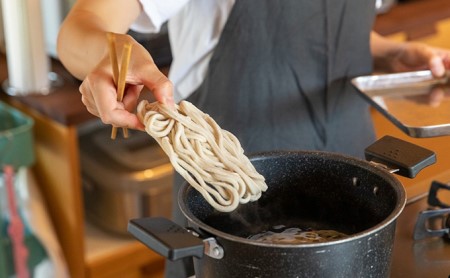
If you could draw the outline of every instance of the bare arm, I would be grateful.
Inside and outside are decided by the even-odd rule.
[[[58,55],[65,67],[76,77],[82,80],[100,61],[107,53],[107,41],[105,36],[105,32],[124,33],[128,31],[130,25],[140,13],[141,8],[138,0],[78,0],[73,7],[62,25],[58,38]]]
[[[76,77],[83,81],[80,87],[83,102],[89,112],[101,118],[104,123],[120,127],[126,127],[138,129],[144,128],[134,113],[142,87],[146,86],[158,101],[173,106],[173,91],[172,84],[164,74],[160,72],[147,50],[130,36],[125,35],[131,23],[137,18],[141,11],[139,0],[78,0],[69,13],[61,27],[58,38],[58,55],[64,66]],[[106,36],[108,32],[116,33],[116,47],[120,62],[120,54],[125,42],[132,42],[132,53],[126,79],[127,84],[122,102],[117,102],[117,94],[113,79],[112,67],[110,63]]]
[[[374,62],[374,67],[375,71],[393,72],[412,71],[417,70],[430,69],[436,77],[444,75],[446,69],[450,69],[450,50],[432,47],[423,43],[415,42],[396,42],[383,37],[373,31],[371,34],[371,50]]]

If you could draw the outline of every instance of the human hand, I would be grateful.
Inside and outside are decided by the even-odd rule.
[[[434,47],[418,42],[405,42],[400,45],[390,58],[390,68],[395,72],[399,72],[421,70],[429,69],[435,77],[441,77],[445,75],[446,71],[450,69],[450,50],[441,48]]]
[[[133,46],[129,65],[126,78],[126,85],[122,101],[117,101],[117,89],[114,83],[112,67],[108,51],[98,64],[86,77],[83,81],[79,89],[82,95],[82,102],[90,113],[101,118],[102,122],[106,124],[110,124],[116,127],[123,127],[135,129],[144,130],[144,126],[134,113],[140,94],[144,86],[148,88],[157,101],[172,106],[174,105],[172,84],[163,73],[160,72],[147,50],[130,36],[116,34],[116,47],[118,56],[120,61],[121,50],[126,41],[131,42]]]

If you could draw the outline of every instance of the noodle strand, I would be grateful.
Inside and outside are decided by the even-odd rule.
[[[150,103],[143,99],[138,106],[138,117],[145,126],[145,131],[156,140],[167,155],[175,170],[192,186],[203,195],[206,201],[218,211],[227,212],[233,211],[238,205],[258,200],[263,192],[268,189],[263,176],[259,174],[246,156],[237,138],[231,133],[220,128],[218,124],[209,116],[187,101],[183,101],[173,109],[157,102]]]

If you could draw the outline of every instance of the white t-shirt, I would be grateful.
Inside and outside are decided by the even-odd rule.
[[[236,0],[140,0],[143,8],[143,12],[131,26],[134,31],[145,33],[154,33],[159,31],[162,24],[168,21],[168,29],[173,59],[169,74],[169,78],[173,83],[175,88],[174,95],[176,102],[186,98],[201,85],[204,79],[210,59],[214,49],[218,42],[222,31],[231,10]]]

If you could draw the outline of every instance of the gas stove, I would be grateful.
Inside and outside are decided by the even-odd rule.
[[[396,235],[394,246],[391,273],[392,278],[414,277],[427,278],[450,277],[450,207],[450,186],[439,182],[434,181],[430,186],[429,191],[419,196],[409,199],[404,210],[397,220]]]

